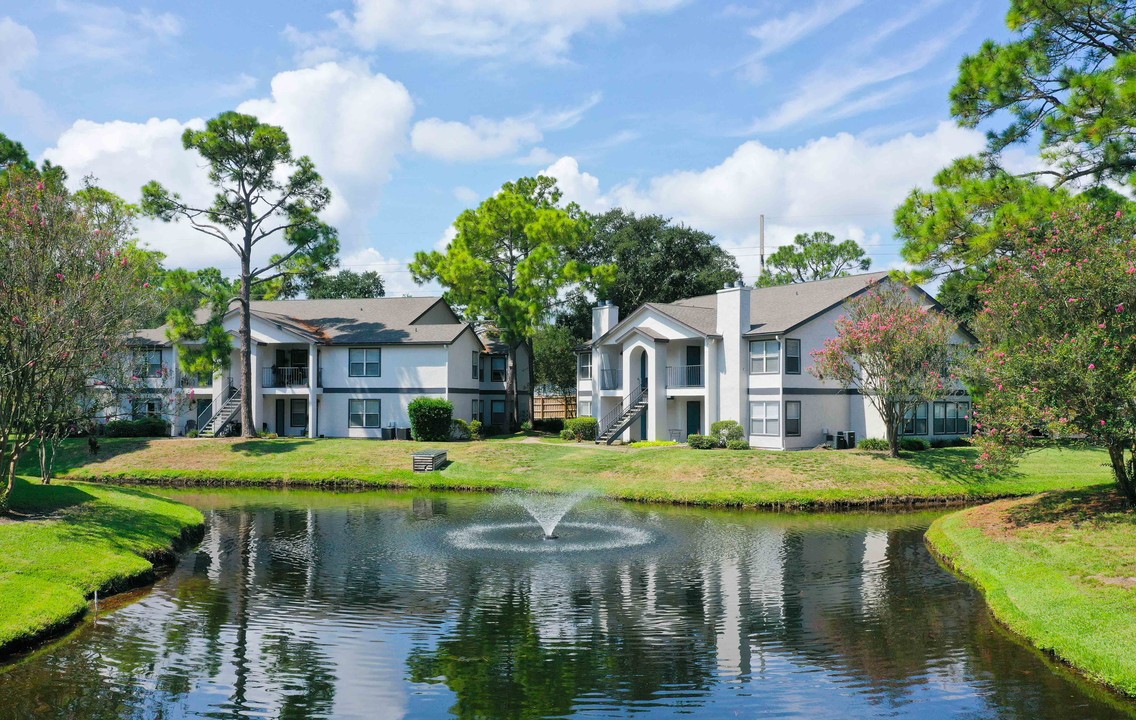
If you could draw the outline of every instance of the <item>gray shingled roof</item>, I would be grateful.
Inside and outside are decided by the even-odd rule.
[[[751,328],[747,335],[779,334],[790,330],[834,307],[887,277],[889,273],[884,271],[845,277],[765,288],[752,288],[751,293]],[[652,308],[705,335],[717,335],[717,293],[666,303],[648,303],[644,307]],[[623,326],[625,320],[612,329]]]
[[[252,301],[252,314],[298,335],[323,344],[379,344],[412,343],[435,344],[453,342],[469,325],[461,322],[414,322],[437,302],[440,298],[392,298],[353,299]],[[135,335],[140,344],[167,344],[164,327],[139,331]]]

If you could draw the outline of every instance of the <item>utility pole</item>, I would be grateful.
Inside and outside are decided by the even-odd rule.
[[[759,277],[764,273],[765,251],[765,219],[764,214],[760,214],[759,219]]]

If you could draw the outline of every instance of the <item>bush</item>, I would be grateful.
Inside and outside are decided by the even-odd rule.
[[[751,448],[747,440],[741,439],[728,440],[726,447],[731,450],[747,450]]]
[[[705,450],[710,450],[717,446],[717,438],[708,435],[690,434],[687,439],[688,446],[694,449]]]
[[[144,417],[136,420],[114,420],[106,423],[106,437],[155,437],[170,436],[170,424],[159,417]]]
[[[257,437],[261,439],[278,439],[279,435],[274,432],[261,431],[257,433]]]
[[[451,439],[458,441],[466,441],[470,440],[471,436],[470,426],[468,422],[460,418],[454,418],[452,422],[450,435]]]
[[[679,443],[675,441],[669,440],[654,440],[650,441],[636,441],[629,444],[629,447],[636,448],[652,447],[675,446]]]
[[[857,448],[864,450],[885,451],[889,450],[889,445],[887,440],[882,438],[866,438],[861,440],[857,444]]]
[[[195,429],[191,429],[186,432],[185,436],[192,439],[199,437],[199,431]]]
[[[483,423],[479,420],[471,420],[467,425],[468,427],[470,439],[475,441],[482,440],[484,436],[483,431]]]
[[[582,441],[594,441],[598,433],[598,420],[593,417],[578,417],[566,421],[565,425],[565,429],[571,431],[576,439]]]
[[[408,406],[408,412],[413,438],[418,441],[429,442],[445,441],[449,439],[452,425],[453,407],[452,402],[439,398],[419,397],[410,402]]]
[[[529,433],[533,432],[533,423],[527,420],[521,423],[521,431],[525,433]]]
[[[562,440],[575,441],[576,437],[574,431],[567,428],[560,431],[559,435]]]
[[[729,442],[745,439],[745,433],[743,428],[737,421],[731,420],[722,420],[711,424],[710,431],[710,436],[716,439],[719,447],[727,447]]]
[[[920,452],[930,449],[931,445],[927,439],[915,437],[906,437],[900,439],[899,445],[901,450],[915,452]]]
[[[532,422],[532,428],[539,432],[545,432],[553,434],[559,434],[565,427],[565,420],[558,418],[548,418],[546,419],[537,419]]]

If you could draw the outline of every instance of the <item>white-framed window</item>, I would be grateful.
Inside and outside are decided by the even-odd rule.
[[[592,413],[592,401],[588,400],[581,400],[578,402],[577,415],[579,417],[590,417]]]
[[[159,377],[162,373],[162,355],[161,350],[144,350],[135,352],[135,360],[136,370],[148,377]]]
[[[801,340],[789,338],[785,340],[785,374],[801,374]]]
[[[479,379],[480,362],[480,353],[477,351],[472,351],[472,379],[477,380]]]
[[[901,434],[906,435],[928,435],[928,404],[922,401],[906,412]]]
[[[349,427],[358,428],[377,428],[381,426],[381,399],[350,399],[348,403],[349,419]]]
[[[785,401],[785,435],[789,437],[799,437],[801,434],[801,401]]]
[[[776,401],[752,401],[750,405],[750,435],[780,436],[780,403]]]
[[[933,432],[937,435],[966,435],[970,433],[970,402],[939,401],[934,403],[933,410]]]
[[[161,402],[155,398],[138,398],[132,401],[131,410],[132,418],[137,419],[145,417],[161,417]]]
[[[578,378],[584,380],[589,380],[592,376],[592,354],[589,352],[585,353],[580,353],[578,356]]]
[[[775,340],[756,340],[750,342],[750,374],[776,374],[780,372],[780,342]]]
[[[299,398],[292,398],[290,402],[290,415],[289,426],[293,428],[306,428],[308,424],[308,406],[307,399]]]
[[[491,369],[491,382],[498,383],[506,382],[506,369],[507,357],[500,355],[491,356],[490,371]]]
[[[381,375],[381,348],[351,348],[349,352],[349,376],[356,377],[377,377]]]

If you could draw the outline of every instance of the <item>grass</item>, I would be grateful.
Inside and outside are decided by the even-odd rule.
[[[0,655],[15,650],[65,629],[82,617],[95,590],[106,596],[151,580],[155,561],[164,558],[179,544],[191,538],[204,522],[198,510],[138,490],[80,483],[60,483],[46,486],[19,478],[10,503],[17,519],[0,520],[0,641]]]
[[[1136,578],[1136,512],[1122,504],[1110,485],[1054,493],[1022,500],[1005,500],[945,516],[931,525],[926,538],[946,562],[979,585],[996,617],[1036,646],[1075,667],[1088,676],[1130,696],[1136,696]]]
[[[571,443],[523,442],[516,440],[445,444],[451,463],[439,473],[416,474],[410,471],[410,453],[425,444],[344,439],[206,440],[167,439],[106,441],[98,458],[91,458],[81,440],[66,443],[57,462],[62,474],[70,478],[125,482],[188,484],[350,485],[443,489],[524,489],[555,492],[588,488],[611,498],[724,506],[816,508],[916,502],[972,501],[1086,486],[1108,479],[1102,453],[1085,450],[1047,450],[1029,457],[1015,473],[997,478],[974,470],[975,451],[969,447],[934,450],[889,460],[883,453],[855,451],[693,451],[684,447],[634,449]]]

